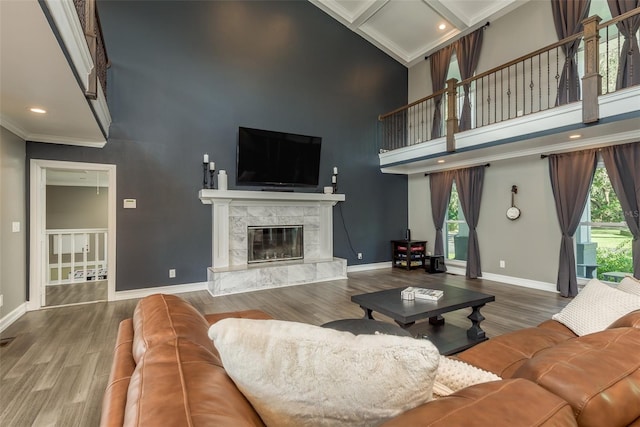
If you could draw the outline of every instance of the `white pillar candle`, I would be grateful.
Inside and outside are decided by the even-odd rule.
[[[216,170],[215,169],[215,162],[210,162],[209,165],[209,169],[212,171]]]
[[[223,190],[223,191],[228,189],[228,185],[226,172],[225,170],[221,170],[219,171],[218,180],[218,184],[219,190]]]
[[[338,174],[338,169],[337,167],[333,167],[333,174],[336,175]]]
[[[203,163],[207,163],[209,162],[209,158],[208,154],[204,154],[203,161]]]

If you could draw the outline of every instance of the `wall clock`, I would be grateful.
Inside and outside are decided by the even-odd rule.
[[[511,207],[507,209],[506,214],[507,218],[511,220],[515,220],[519,218],[521,214],[521,212],[519,208],[515,206],[514,197],[518,190],[516,185],[513,185],[511,191]]]

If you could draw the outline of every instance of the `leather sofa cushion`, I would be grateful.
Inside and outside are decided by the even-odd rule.
[[[477,427],[530,427],[565,427],[577,425],[569,404],[558,397],[529,381],[518,379],[512,379],[479,384],[465,388],[451,395],[419,406],[385,423],[381,427],[449,427],[454,426]]]
[[[124,422],[123,426],[187,426],[198,427],[202,426],[231,427],[264,427],[263,423],[250,404],[227,375],[224,369],[217,365],[216,357],[202,346],[181,338],[176,339],[148,348],[140,360],[131,379]]]
[[[640,356],[640,330],[635,328],[616,328],[576,338],[540,352],[532,359],[523,364],[513,376],[524,378],[536,383],[565,400],[572,406],[578,423],[582,427],[607,427],[627,426],[640,416]]]
[[[209,325],[201,313],[186,301],[174,295],[154,294],[139,301],[134,311],[133,317],[134,339],[132,346],[132,353],[136,364],[140,363],[140,359],[150,347],[180,338],[190,341],[201,346],[213,353],[213,344],[207,335]]]
[[[547,329],[562,333],[567,335],[572,338],[577,336],[573,331],[561,323],[554,320],[550,319],[541,323],[536,327],[540,328]]]
[[[245,310],[243,311],[225,312],[219,313],[205,314],[204,317],[208,324],[211,325],[215,323],[220,320],[227,318],[244,318],[262,320],[266,320],[273,319],[271,316],[264,312],[259,310]]]
[[[632,327],[640,329],[640,310],[636,310],[623,316],[611,324],[608,328],[609,329],[617,328],[622,327]]]
[[[135,365],[132,354],[133,330],[133,324],[132,319],[124,319],[119,325],[114,355],[107,387],[103,399],[101,422],[101,427],[122,427],[124,419],[124,411],[126,404],[127,395],[130,379],[135,369]]]
[[[563,326],[562,328],[546,327],[538,327],[523,329],[502,335],[481,343],[456,355],[456,358],[484,370],[494,373],[503,378],[510,378],[521,365],[542,350],[549,348],[576,336]]]

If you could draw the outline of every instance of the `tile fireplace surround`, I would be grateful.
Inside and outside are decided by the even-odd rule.
[[[278,287],[346,278],[346,260],[333,257],[333,206],[346,199],[343,194],[300,193],[286,192],[216,190],[202,189],[199,193],[199,197],[203,204],[212,204],[212,265],[208,270],[208,290],[214,296]],[[296,261],[282,261],[248,265],[247,260],[247,226],[303,225],[304,259]]]

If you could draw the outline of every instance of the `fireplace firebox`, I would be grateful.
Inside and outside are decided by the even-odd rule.
[[[247,229],[247,260],[248,264],[291,260],[304,259],[303,230],[303,225],[295,225],[293,226],[248,226]]]

